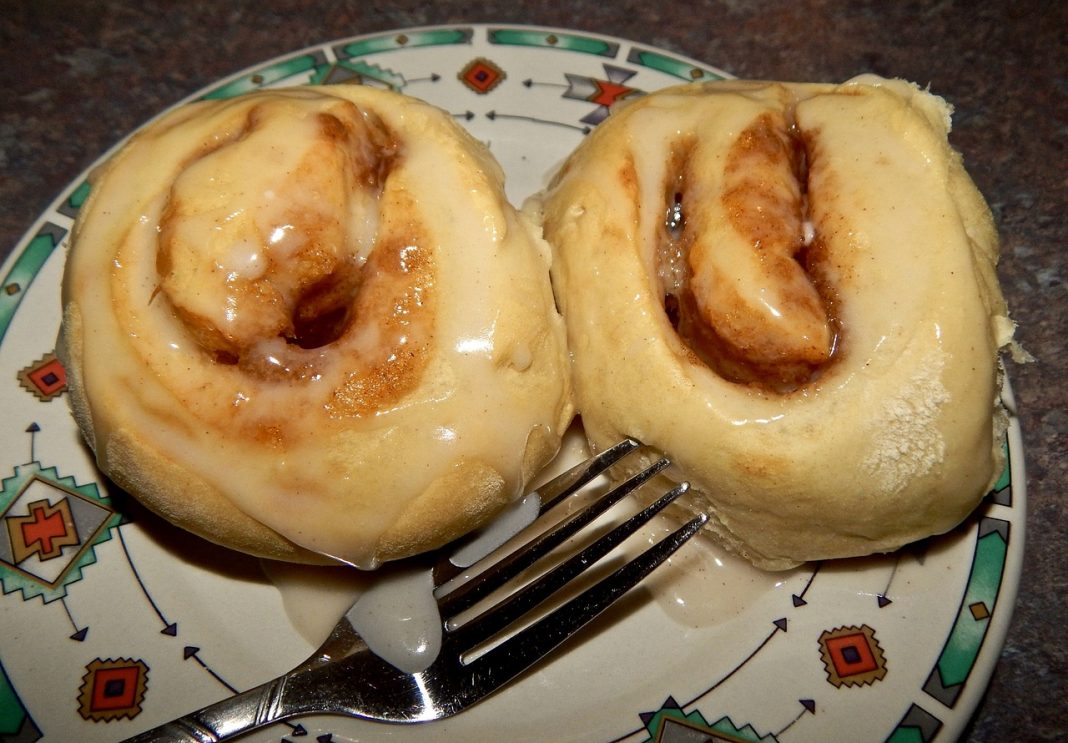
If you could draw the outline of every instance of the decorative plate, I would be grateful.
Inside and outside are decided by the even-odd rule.
[[[979,700],[1000,652],[1014,603],[1023,548],[1025,502],[1020,434],[1015,418],[1008,433],[1009,468],[976,513],[957,530],[884,557],[813,565],[782,574],[762,574],[702,543],[692,543],[620,613],[596,625],[548,664],[451,721],[411,727],[386,726],[328,717],[295,720],[252,734],[249,741],[483,740],[682,741],[949,741],[959,735]],[[52,353],[60,320],[58,298],[67,236],[89,187],[83,175],[38,219],[3,267],[0,295],[0,378],[5,415],[0,426],[0,584],[0,741],[114,741],[284,672],[314,649],[301,613],[322,611],[322,594],[282,593],[254,560],[203,544],[190,552],[190,538],[141,510],[107,485],[81,443],[64,399],[65,371]],[[509,175],[508,194],[516,204],[542,186],[546,175],[602,120],[616,100],[676,83],[727,77],[723,71],[644,45],[587,33],[532,27],[452,26],[414,29],[356,37],[288,54],[216,84],[193,97],[225,97],[267,85],[357,83],[399,90],[442,106],[491,147]]]

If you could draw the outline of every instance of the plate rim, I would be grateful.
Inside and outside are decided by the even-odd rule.
[[[279,54],[215,80],[162,109],[126,133],[74,177],[46,206],[12,247],[0,267],[5,287],[32,242],[50,222],[49,216],[62,213],[62,208],[89,179],[93,171],[115,154],[134,134],[174,109],[203,97],[211,91],[254,74],[271,64],[310,53],[334,49],[351,41],[415,32],[464,29],[486,32],[492,29],[519,29],[543,33],[564,32],[662,52],[676,59],[713,72],[729,79],[735,76],[718,67],[677,52],[623,37],[580,29],[532,24],[479,22],[418,25],[337,37]],[[1024,440],[1008,373],[1003,378],[1002,395],[1010,410],[1010,421],[1006,433],[1012,492],[1013,538],[1008,553],[995,613],[984,637],[981,648],[959,699],[937,736],[959,735],[973,718],[1001,656],[1010,627],[1020,586],[1026,537],[1027,500]],[[6,340],[9,327],[18,311],[17,302],[6,318],[0,317],[0,346]],[[22,291],[23,297],[29,288],[27,284]],[[977,511],[988,507],[980,504]]]

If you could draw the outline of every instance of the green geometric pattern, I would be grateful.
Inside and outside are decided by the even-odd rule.
[[[628,62],[665,73],[686,81],[704,81],[725,79],[722,75],[697,67],[690,63],[653,51],[633,48],[628,56]]]
[[[60,575],[48,582],[6,561],[0,561],[0,586],[4,595],[20,590],[25,601],[40,596],[45,604],[67,596],[67,586],[80,580],[84,568],[96,562],[95,547],[111,539],[111,530],[125,521],[112,505],[111,499],[100,495],[95,482],[79,486],[72,477],[60,477],[55,467],[42,468],[37,461],[27,464],[16,466],[14,475],[3,480],[0,492],[0,516],[5,516],[11,506],[34,481],[41,481],[71,499],[83,499],[82,511],[89,509],[99,514],[91,532],[81,536],[77,549],[67,560]]]
[[[365,60],[341,60],[333,64],[325,64],[318,66],[309,80],[310,84],[316,85],[329,83],[338,76],[338,70],[365,79],[372,79],[382,83],[394,90],[399,91],[406,85],[406,80],[402,75]]]
[[[324,57],[321,52],[296,56],[246,74],[214,89],[203,95],[200,99],[225,99],[244,93],[249,92],[301,73],[314,71],[316,66],[324,62]]]
[[[466,44],[470,44],[473,33],[471,29],[436,29],[424,31],[410,31],[363,38],[341,46],[338,51],[339,57],[355,57],[410,48]]]
[[[5,670],[0,662],[0,740],[37,740],[40,736],[36,726],[30,718],[26,709]]]
[[[536,47],[565,50],[614,58],[620,45],[595,38],[557,32],[547,32],[532,30],[500,29],[491,29],[488,34],[488,40],[494,44]]]
[[[666,737],[670,739],[676,736],[669,734],[665,736],[665,728],[680,727],[692,733],[699,733],[707,743],[777,743],[777,738],[771,734],[761,736],[749,723],[739,729],[727,715],[710,724],[698,709],[686,714],[670,696],[663,706],[653,714],[642,715],[646,730],[650,736],[644,743],[652,743]]]
[[[993,612],[1001,584],[1007,551],[1007,539],[998,528],[978,538],[972,570],[958,614],[936,667],[944,687],[960,686],[965,682],[975,663],[989,625],[989,616]],[[1006,532],[1009,524],[1003,522]]]
[[[65,229],[51,223],[45,223],[36,236],[30,240],[16,260],[9,273],[4,279],[0,292],[0,341],[4,337],[18,307],[35,277],[66,233]]]

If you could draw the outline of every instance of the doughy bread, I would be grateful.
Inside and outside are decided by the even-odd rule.
[[[554,455],[572,414],[563,323],[555,309],[548,274],[550,254],[534,228],[505,201],[502,172],[489,153],[440,110],[412,98],[356,85],[264,91],[229,100],[198,102],[170,113],[140,132],[92,178],[92,191],[75,228],[63,288],[64,321],[61,342],[75,416],[104,473],[154,510],[193,533],[252,554],[293,561],[344,561],[366,568],[438,546],[483,524],[522,490],[529,478]]]
[[[642,97],[619,107],[570,157],[539,202],[545,237],[554,247],[553,281],[568,329],[577,407],[595,450],[629,434],[673,458],[677,477],[689,480],[721,541],[761,567],[781,570],[803,561],[885,552],[956,526],[976,505],[1002,469],[1004,415],[999,402],[998,351],[1013,332],[995,274],[997,236],[989,210],[947,142],[951,114],[945,102],[905,82],[865,76],[837,85],[729,81],[683,86]]]

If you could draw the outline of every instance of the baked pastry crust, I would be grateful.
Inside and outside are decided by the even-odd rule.
[[[168,520],[211,540],[259,556],[302,562],[344,561],[364,568],[440,546],[488,521],[555,453],[572,415],[563,323],[555,309],[548,274],[549,250],[532,227],[504,198],[502,171],[489,152],[440,110],[407,96],[358,85],[266,90],[230,100],[193,102],[148,125],[97,171],[74,231],[63,287],[64,319],[60,342],[75,417],[105,474]]]
[[[1000,405],[998,353],[1013,333],[995,273],[998,243],[991,213],[947,141],[951,110],[943,100],[903,81],[863,76],[840,85],[726,81],[676,87],[629,101],[617,108],[564,164],[545,193],[530,204],[554,250],[553,281],[568,328],[576,398],[583,425],[595,450],[629,434],[669,456],[696,493],[692,506],[710,511],[710,527],[726,545],[761,567],[783,570],[804,561],[879,553],[952,528],[973,509],[1002,470],[1005,414]]]

